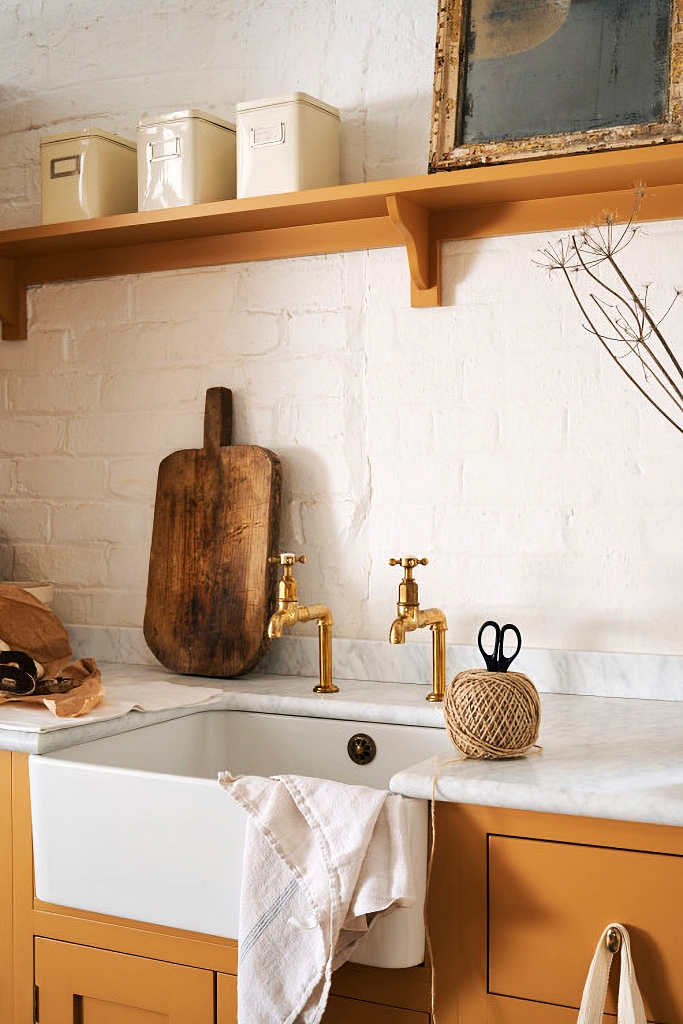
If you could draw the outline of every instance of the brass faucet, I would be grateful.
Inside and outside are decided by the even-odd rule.
[[[313,688],[314,693],[336,693],[339,688],[332,682],[332,631],[333,621],[330,608],[322,604],[302,605],[298,604],[297,583],[292,574],[293,565],[298,562],[305,563],[305,555],[297,556],[291,553],[283,553],[269,558],[269,563],[280,563],[283,567],[283,574],[278,585],[278,596],[277,609],[269,619],[267,631],[268,638],[281,638],[283,627],[290,627],[299,622],[303,623],[317,619],[319,638],[319,684]]]
[[[419,608],[418,585],[413,576],[413,569],[418,565],[428,565],[428,558],[405,557],[400,559],[390,558],[389,565],[400,565],[404,570],[404,576],[399,585],[397,608],[397,617],[392,624],[389,639],[392,644],[405,643],[405,632],[429,626],[432,632],[432,690],[425,699],[433,702],[442,701],[445,693],[446,659],[445,634],[447,630],[447,624],[444,612],[437,608],[423,610]]]

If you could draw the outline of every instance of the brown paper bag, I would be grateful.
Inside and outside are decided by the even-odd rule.
[[[56,717],[77,717],[85,714],[101,701],[105,692],[101,679],[101,675],[94,658],[84,658],[74,662],[60,672],[60,678],[71,678],[75,684],[68,692],[43,695],[18,696],[14,694],[0,692],[0,704],[7,702],[20,702],[27,705],[45,705]]]
[[[22,651],[41,664],[47,678],[53,678],[68,662],[72,654],[68,633],[57,616],[37,598],[25,591],[3,583],[0,587],[0,638],[13,650]]]
[[[73,687],[64,693],[22,696],[0,691],[0,703],[15,702],[30,705],[45,705],[56,717],[77,717],[85,714],[100,702],[105,692],[95,659],[84,658],[68,664],[72,651],[66,629],[56,615],[34,596],[18,588],[3,584],[0,587],[0,638],[11,650],[22,651],[42,665],[45,679],[59,678],[73,680]]]

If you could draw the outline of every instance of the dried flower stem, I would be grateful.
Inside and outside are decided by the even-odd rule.
[[[683,434],[683,366],[662,333],[660,326],[682,293],[677,290],[669,306],[657,320],[649,306],[649,286],[645,286],[639,293],[630,282],[616,257],[632,242],[637,230],[634,221],[645,191],[638,187],[631,218],[617,234],[614,218],[606,217],[604,223],[581,231],[542,250],[536,263],[552,272],[560,270],[585,320],[584,328],[597,338],[615,363],[644,397],[676,429]],[[642,372],[642,380],[638,380],[625,361],[631,357],[636,360]],[[588,286],[587,296],[582,295],[579,284]],[[615,346],[623,346],[623,351],[617,351]]]

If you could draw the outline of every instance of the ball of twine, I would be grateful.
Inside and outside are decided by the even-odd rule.
[[[466,670],[457,674],[447,687],[444,699],[444,714],[446,727],[452,742],[466,757],[485,759],[502,759],[522,756],[534,747],[538,738],[540,719],[540,700],[535,686],[527,676],[516,672],[492,672],[485,670]]]

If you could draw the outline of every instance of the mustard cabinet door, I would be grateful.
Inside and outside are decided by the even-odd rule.
[[[217,1024],[237,1024],[237,977],[232,975],[217,973]]]
[[[13,944],[12,940],[13,922],[12,889],[12,754],[8,751],[0,751],[0,932],[2,936],[0,963],[0,1021],[11,1021],[13,1013]]]
[[[35,945],[35,975],[39,993],[39,1024],[214,1024],[214,972],[64,942],[37,938]]]

